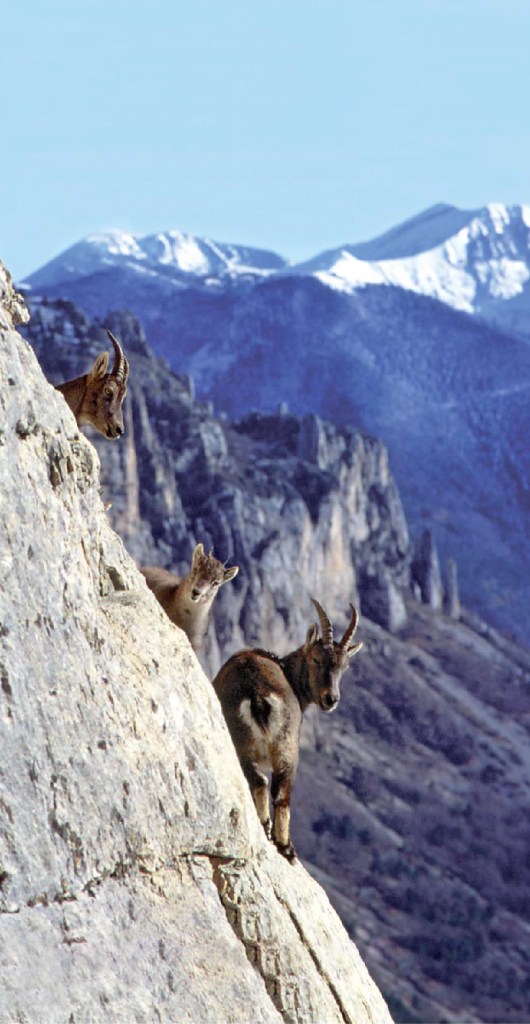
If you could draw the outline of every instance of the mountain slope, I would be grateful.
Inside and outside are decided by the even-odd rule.
[[[529,637],[525,609],[528,605],[530,466],[527,439],[530,429],[530,349],[526,344],[436,302],[398,289],[369,287],[350,295],[332,292],[314,280],[289,278],[265,283],[239,301],[222,334],[187,361],[187,367],[217,407],[237,416],[250,406],[270,412],[282,400],[298,415],[312,411],[337,423],[353,423],[385,440],[410,524],[417,535],[425,524],[434,528],[444,555],[455,554],[460,564],[462,587],[466,602],[506,628],[517,628],[523,637]]]

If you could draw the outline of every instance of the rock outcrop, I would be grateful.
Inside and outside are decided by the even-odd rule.
[[[4,291],[0,340],[0,503],[2,515],[0,657],[0,1019],[38,1022],[129,1021],[390,1021],[389,1012],[324,893],[301,866],[285,863],[264,837],[213,691],[182,632],[167,621],[108,522],[98,488],[98,456],[91,443],[79,435],[73,416],[42,375],[32,350],[10,327],[14,300],[7,278],[0,275]]]
[[[448,558],[446,565],[446,581],[443,605],[446,612],[452,619],[459,620],[461,613],[461,607],[458,582],[458,571],[456,561],[452,558]]]
[[[412,563],[412,573],[413,581],[418,585],[422,602],[436,610],[442,609],[443,596],[440,565],[438,553],[431,531],[425,530],[416,546],[416,550]]]

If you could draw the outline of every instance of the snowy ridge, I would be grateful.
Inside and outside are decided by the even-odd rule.
[[[114,229],[90,235],[47,264],[27,279],[31,287],[38,288],[89,275],[111,267],[138,273],[161,274],[166,279],[172,275],[180,284],[191,277],[207,283],[246,275],[265,277],[285,267],[285,261],[278,255],[269,251],[217,242],[176,231],[170,231],[141,236]]]
[[[530,207],[490,204],[482,210],[465,212],[438,205],[373,241],[324,253],[313,260],[290,268],[290,273],[313,274],[330,287],[348,292],[368,284],[392,285],[435,298],[467,313],[493,314],[492,306],[500,302],[524,296],[530,315]],[[384,251],[386,258],[366,258]],[[452,234],[456,224],[459,228]],[[436,238],[437,244],[430,244]]]

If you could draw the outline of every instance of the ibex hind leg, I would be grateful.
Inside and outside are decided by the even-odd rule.
[[[241,760],[242,768],[249,785],[260,821],[268,838],[271,839],[272,825],[270,814],[269,784],[267,776],[263,773],[251,762]]]
[[[274,808],[274,820],[272,834],[273,841],[280,853],[291,863],[296,860],[296,853],[290,838],[290,803],[292,784],[294,780],[294,772],[290,769],[284,769],[273,773],[271,791]]]

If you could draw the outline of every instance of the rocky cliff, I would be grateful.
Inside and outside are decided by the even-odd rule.
[[[99,491],[99,459],[91,443],[81,436],[63,399],[46,383],[31,349],[12,329],[24,314],[4,272],[0,273],[0,504],[1,508],[0,711],[0,1020],[37,1022],[132,1021],[391,1021],[386,1006],[321,888],[299,864],[291,867],[264,838],[213,692],[183,634],[166,620],[107,520]],[[131,451],[124,447],[115,454],[131,472]],[[130,512],[139,498],[132,487],[123,500]]]
[[[340,709],[330,718],[306,714],[300,767],[293,798],[293,835],[298,851],[327,892],[391,1006],[396,1021],[525,1022],[530,1011],[527,935],[530,920],[529,803],[530,660],[527,652],[459,606],[455,564],[450,565],[444,604],[439,560],[432,534],[423,534],[411,550],[405,521],[383,445],[349,427],[336,428],[314,416],[295,417],[283,406],[270,416],[251,414],[235,423],[213,415],[210,405],[194,400],[191,380],[174,375],[149,352],[138,324],[127,314],[114,314],[107,324],[122,337],[132,367],[126,435],[118,443],[98,442],[103,468],[103,498],[114,503],[108,513],[136,558],[184,566],[197,538],[214,544],[216,552],[241,564],[242,572],[216,599],[215,633],[205,663],[210,665],[244,640],[266,643],[282,654],[303,637],[309,617],[308,592],[320,597],[339,625],[350,598],[358,593],[365,646],[343,686]],[[50,377],[57,380],[77,375],[108,342],[104,330],[67,303],[39,303],[27,331]]]

